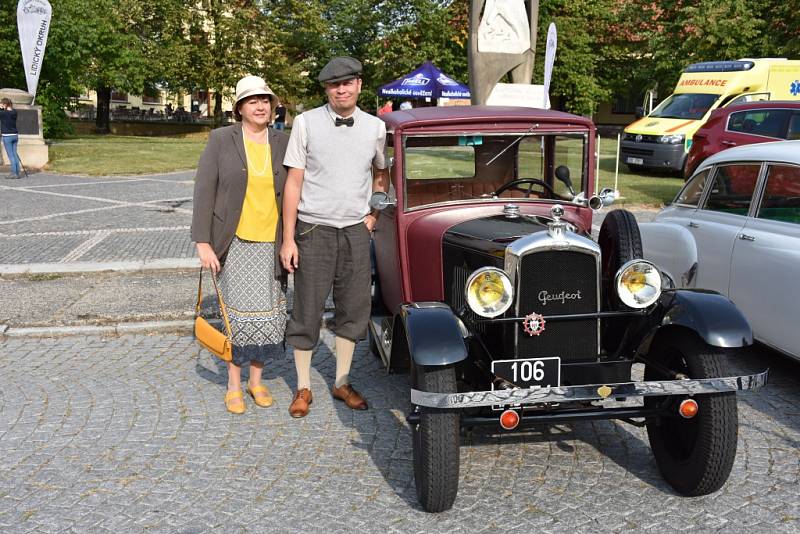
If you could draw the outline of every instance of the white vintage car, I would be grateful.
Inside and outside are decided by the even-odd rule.
[[[708,158],[697,169],[670,205],[660,212],[653,223],[640,224],[644,255],[669,272],[676,286],[715,290],[729,297],[746,316],[758,341],[800,360],[800,214],[800,141],[781,141],[732,148]]]

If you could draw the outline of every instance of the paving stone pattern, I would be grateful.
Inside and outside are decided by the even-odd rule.
[[[57,339],[7,339],[0,342],[0,527],[2,532],[498,532],[771,532],[797,532],[800,527],[799,471],[800,467],[800,365],[756,350],[737,361],[738,371],[772,368],[772,383],[766,389],[739,395],[739,451],[730,480],[717,494],[698,498],[680,498],[660,479],[643,430],[618,422],[584,422],[499,436],[479,431],[463,438],[459,495],[453,510],[435,516],[422,512],[415,499],[410,434],[403,415],[409,410],[407,376],[386,374],[362,341],[357,347],[352,378],[372,404],[367,412],[353,412],[330,398],[335,366],[330,332],[325,331],[313,362],[312,385],[315,396],[309,417],[294,421],[286,412],[294,382],[294,363],[286,356],[268,364],[264,375],[277,403],[270,409],[257,408],[248,397],[246,415],[228,415],[222,401],[227,378],[225,366],[185,336],[68,337]]]

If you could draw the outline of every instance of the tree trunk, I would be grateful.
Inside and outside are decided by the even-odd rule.
[[[222,100],[222,94],[219,90],[215,90],[214,95],[214,127],[216,128],[221,126],[223,121]]]
[[[110,111],[111,87],[101,86],[96,89],[97,95],[96,131],[99,134],[110,134]]]

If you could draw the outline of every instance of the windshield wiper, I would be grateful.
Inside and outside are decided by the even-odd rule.
[[[485,164],[485,165],[489,165],[498,158],[509,149],[511,148],[526,136],[530,134],[534,129],[539,127],[538,123],[532,125],[529,129],[518,137],[511,143]]]

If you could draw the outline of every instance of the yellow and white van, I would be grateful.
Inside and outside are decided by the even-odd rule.
[[[708,118],[714,109],[737,103],[758,100],[800,100],[800,60],[766,58],[695,63],[688,66],[680,77],[674,92],[657,106],[650,114],[639,119],[625,128],[620,149],[620,161],[633,170],[645,168],[682,171],[693,135]]]

